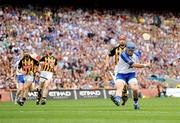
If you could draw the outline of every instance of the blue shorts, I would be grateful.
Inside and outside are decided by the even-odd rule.
[[[25,81],[25,76],[23,75],[17,75],[17,79],[18,83],[23,83],[24,85]]]
[[[129,80],[136,78],[136,74],[134,73],[129,73],[125,74],[119,73],[116,75],[116,80],[120,80],[118,79],[125,81],[128,85],[129,83],[128,84]]]

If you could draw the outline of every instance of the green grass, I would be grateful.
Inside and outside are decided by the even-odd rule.
[[[47,105],[42,106],[42,105],[37,106],[34,101],[27,101],[25,105],[22,107],[11,102],[5,103],[0,103],[0,123],[151,123],[180,123],[180,98],[154,98],[150,99],[140,99],[139,104],[140,102],[140,110],[133,110],[133,104],[131,99],[129,99],[127,105],[124,107],[118,107],[113,104],[109,99],[92,99],[70,100],[60,100],[56,101],[48,100]]]

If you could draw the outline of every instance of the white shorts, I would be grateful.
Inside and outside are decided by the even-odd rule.
[[[115,81],[115,83],[120,82],[120,81],[124,83],[124,84],[128,84],[133,83],[138,84],[138,82],[136,78],[133,78],[131,79],[127,82],[122,79],[119,79]]]
[[[45,82],[47,80],[52,80],[53,76],[53,72],[43,71],[41,71],[40,78],[40,82]]]
[[[133,78],[129,80],[128,83],[136,83],[137,85],[138,82],[136,78]]]
[[[26,75],[25,77],[25,81],[28,82],[33,82],[34,78],[34,76],[32,75]]]

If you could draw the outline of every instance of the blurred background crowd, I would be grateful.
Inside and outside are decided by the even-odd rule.
[[[29,5],[24,7],[0,6],[0,85],[0,89],[16,89],[16,75],[14,66],[16,61],[20,59],[20,55],[23,50],[28,49],[38,60],[45,53],[47,48],[52,48],[54,52],[53,54],[58,60],[58,73],[54,76],[54,80],[51,85],[51,89],[87,89],[114,88],[111,84],[112,79],[108,72],[113,70],[112,61],[110,61],[110,67],[105,66],[106,57],[112,48],[118,45],[118,37],[121,35],[125,35],[127,41],[134,41],[137,45],[138,49],[142,51],[142,62],[151,61],[153,67],[138,70],[138,80],[141,88],[156,88],[159,83],[148,79],[150,76],[155,75],[159,77],[168,77],[180,81],[180,16],[176,13],[162,13],[154,11],[153,12],[145,11],[119,10],[91,9],[75,9],[72,7],[54,8],[56,7],[40,7]]]

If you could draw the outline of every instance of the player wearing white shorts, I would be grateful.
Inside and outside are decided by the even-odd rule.
[[[120,106],[120,99],[122,98],[122,94],[123,88],[125,84],[129,84],[130,88],[132,89],[133,93],[134,109],[139,109],[138,98],[139,89],[138,82],[136,78],[135,68],[142,68],[150,66],[150,63],[144,64],[137,63],[139,62],[139,56],[135,53],[134,52],[136,48],[136,45],[132,42],[127,42],[126,48],[127,49],[120,54],[120,55],[118,63],[115,67],[116,78],[115,82],[117,90],[116,91],[116,95],[111,98],[112,101],[118,106]]]
[[[52,57],[52,51],[50,50],[48,50],[46,55],[41,58],[40,61],[41,72],[40,75],[40,85],[38,93],[37,101],[36,103],[38,106],[41,100],[41,104],[44,105],[46,104],[46,99],[47,97],[50,84],[53,78],[53,75],[56,70],[57,60],[53,55]]]

